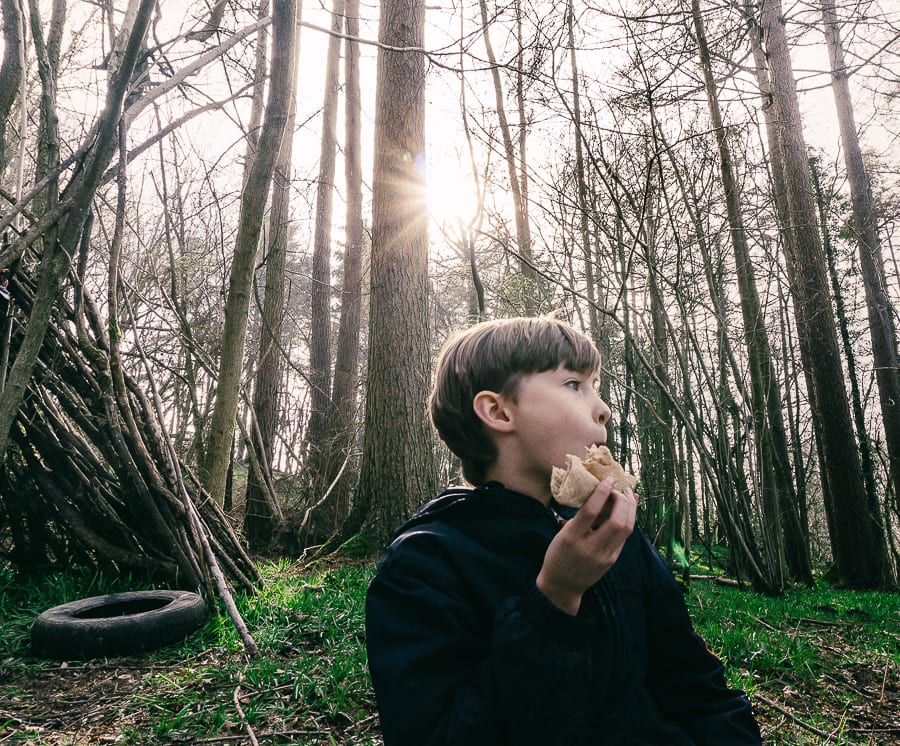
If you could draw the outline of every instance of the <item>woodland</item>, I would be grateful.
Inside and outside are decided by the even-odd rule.
[[[900,10],[894,2],[814,0],[783,6],[780,0],[566,2],[461,0],[426,6],[423,0],[358,0],[177,3],[170,0],[2,0],[0,87],[0,558],[16,570],[37,575],[72,566],[145,573],[221,601],[252,653],[255,647],[231,595],[260,587],[259,556],[313,557],[348,547],[377,552],[404,518],[460,475],[428,424],[425,407],[436,351],[451,332],[480,319],[554,313],[589,333],[603,354],[603,395],[613,412],[608,445],[639,481],[641,524],[685,583],[698,548],[722,558],[722,570],[760,593],[776,597],[821,578],[844,590],[896,590],[900,565],[900,394],[896,320],[900,275],[895,243],[900,224]]]

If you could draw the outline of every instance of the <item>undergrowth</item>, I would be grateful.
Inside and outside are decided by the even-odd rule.
[[[136,579],[113,580],[83,573],[47,578],[39,584],[2,576],[0,589],[0,744],[7,738],[42,744],[92,744],[104,741],[131,744],[191,743],[249,743],[250,730],[261,743],[296,744],[380,744],[364,648],[363,601],[373,567],[359,563],[336,566],[322,565],[301,571],[289,562],[269,562],[259,567],[266,581],[258,596],[238,595],[236,603],[261,652],[258,659],[249,659],[238,634],[226,615],[211,616],[204,627],[181,644],[138,657],[63,663],[37,660],[29,655],[29,629],[36,615],[45,608],[85,596],[148,587]],[[90,707],[65,707],[75,701],[90,702]]]
[[[260,744],[381,744],[365,657],[363,607],[366,587],[373,571],[372,562],[322,563],[306,568],[284,561],[261,564],[266,583],[258,597],[238,596],[237,604],[261,652],[259,659],[249,660],[238,635],[226,616],[211,616],[204,627],[181,644],[140,657],[61,663],[31,657],[28,634],[34,617],[45,608],[89,595],[151,587],[139,578],[113,578],[83,571],[31,580],[0,572],[0,743],[73,744],[239,744],[250,743],[250,731]],[[686,596],[697,630],[725,663],[731,685],[744,689],[752,698],[768,744],[900,744],[900,597],[896,594],[837,591],[826,586],[791,591],[777,600],[708,580],[694,580]]]

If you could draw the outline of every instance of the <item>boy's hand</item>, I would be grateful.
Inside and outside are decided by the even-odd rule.
[[[572,519],[566,522],[547,549],[536,583],[538,588],[554,605],[572,615],[577,614],[584,592],[601,579],[616,561],[624,544],[634,527],[637,501],[630,489],[624,492],[612,491],[613,478],[608,477],[597,486],[592,494]]]

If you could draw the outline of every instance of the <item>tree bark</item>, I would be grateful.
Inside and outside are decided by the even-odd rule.
[[[343,259],[343,275],[341,289],[341,303],[328,430],[330,435],[328,462],[323,483],[332,488],[331,502],[335,515],[343,519],[349,514],[350,494],[354,471],[345,469],[343,464],[355,462],[352,452],[356,437],[357,388],[359,380],[359,352],[361,332],[361,308],[363,275],[364,240],[361,144],[361,99],[359,57],[359,0],[347,0],[345,8],[345,127],[344,154],[346,193],[346,242]]]
[[[852,345],[850,328],[837,267],[835,254],[827,219],[827,210],[822,189],[817,159],[810,157],[810,170],[822,231],[823,248],[835,306],[836,320],[850,384],[850,401],[859,449],[862,472],[870,513],[875,516],[880,529],[884,526],[877,492],[872,445],[865,419],[863,399],[860,389],[856,363],[856,356]]]
[[[653,185],[648,184],[646,200],[647,207],[641,228],[640,243],[645,253],[644,259],[648,268],[650,331],[650,349],[655,383],[662,384],[647,393],[650,404],[643,430],[645,434],[641,441],[641,485],[643,493],[639,508],[644,518],[649,534],[670,560],[675,542],[679,539],[676,515],[678,511],[672,434],[674,430],[673,412],[664,390],[671,390],[667,312],[660,284],[661,269],[657,254],[657,239],[660,219],[657,212],[658,192]]]
[[[250,293],[263,217],[276,157],[279,151],[287,120],[291,89],[297,0],[284,0],[275,4],[273,12],[273,34],[271,71],[267,104],[256,157],[248,174],[242,195],[239,223],[226,300],[217,386],[208,442],[202,470],[203,483],[212,496],[220,502],[224,499],[227,474],[230,460],[241,381],[241,373],[246,340]]]
[[[527,207],[527,188],[520,179],[520,167],[524,169],[524,163],[517,167],[516,151],[507,117],[500,71],[489,35],[489,23],[486,0],[479,0],[482,23],[482,31],[493,82],[498,120],[503,142],[505,160],[507,165],[515,219],[519,265],[523,280],[522,297],[526,314],[536,313],[539,307],[539,297],[540,279],[533,267],[533,257],[531,233]],[[520,146],[520,154],[524,151]]]
[[[283,322],[285,313],[285,270],[291,223],[290,204],[293,135],[297,105],[296,95],[302,9],[298,3],[296,20],[291,89],[287,121],[273,175],[268,241],[262,263],[265,267],[265,285],[260,336],[254,385],[250,447],[253,453],[247,483],[243,524],[244,533],[251,548],[262,551],[269,545],[281,512],[275,496],[272,481],[273,446],[279,419],[279,398],[281,387]]]
[[[328,451],[328,418],[330,406],[332,353],[331,316],[332,285],[331,278],[331,249],[332,209],[335,184],[337,141],[336,127],[338,108],[341,37],[344,18],[344,0],[333,0],[331,30],[327,53],[320,150],[320,164],[317,184],[316,213],[312,267],[310,363],[309,381],[310,391],[310,415],[307,439],[309,450],[308,470],[314,496],[324,489],[322,485],[327,468],[325,464]],[[339,527],[339,522],[328,504],[317,512],[317,520],[330,525],[329,534]]]
[[[368,375],[363,450],[360,479],[353,507],[338,540],[363,529],[381,546],[385,545],[398,525],[410,515],[412,509],[434,493],[436,480],[431,435],[425,416],[430,364],[430,333],[428,295],[428,245],[424,171],[425,59],[421,53],[394,50],[398,47],[422,47],[424,35],[425,0],[383,0],[381,11],[377,73]]]
[[[858,453],[855,443],[817,223],[795,83],[785,32],[785,21],[780,0],[763,0],[761,14],[761,25],[766,38],[771,89],[778,125],[775,135],[780,149],[772,158],[782,158],[785,188],[791,224],[786,227],[785,256],[791,270],[792,293],[796,300],[798,331],[803,336],[812,386],[810,393],[813,419],[817,420],[821,449],[821,473],[830,484],[831,506],[826,500],[826,509],[831,509],[832,545],[837,581],[854,588],[876,588],[892,583],[884,541],[874,517],[868,512]]]
[[[2,0],[2,5],[4,53],[0,69],[0,175],[1,177],[8,161],[6,155],[6,125],[20,89],[22,69],[24,21],[18,0]]]
[[[894,309],[887,288],[880,240],[868,175],[861,150],[849,85],[849,75],[841,39],[841,23],[833,0],[821,0],[822,18],[831,66],[832,85],[851,196],[853,223],[865,292],[875,370],[895,501],[895,509],[900,513],[900,367],[898,359]]]
[[[754,430],[762,508],[765,519],[762,530],[766,539],[770,586],[777,591],[784,589],[785,581],[783,566],[787,564],[792,577],[808,585],[812,583],[811,561],[802,534],[793,486],[781,407],[781,394],[772,363],[772,354],[758,293],[755,273],[751,260],[730,147],[720,108],[699,0],[692,0],[691,9],[711,120],[718,150],[721,181],[723,185],[741,303],[745,342],[748,354],[751,395],[751,411]]]

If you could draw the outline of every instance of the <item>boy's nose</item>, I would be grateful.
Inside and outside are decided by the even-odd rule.
[[[611,410],[605,401],[598,396],[597,399],[597,404],[595,410],[595,414],[599,423],[604,425],[609,421],[611,414]]]

